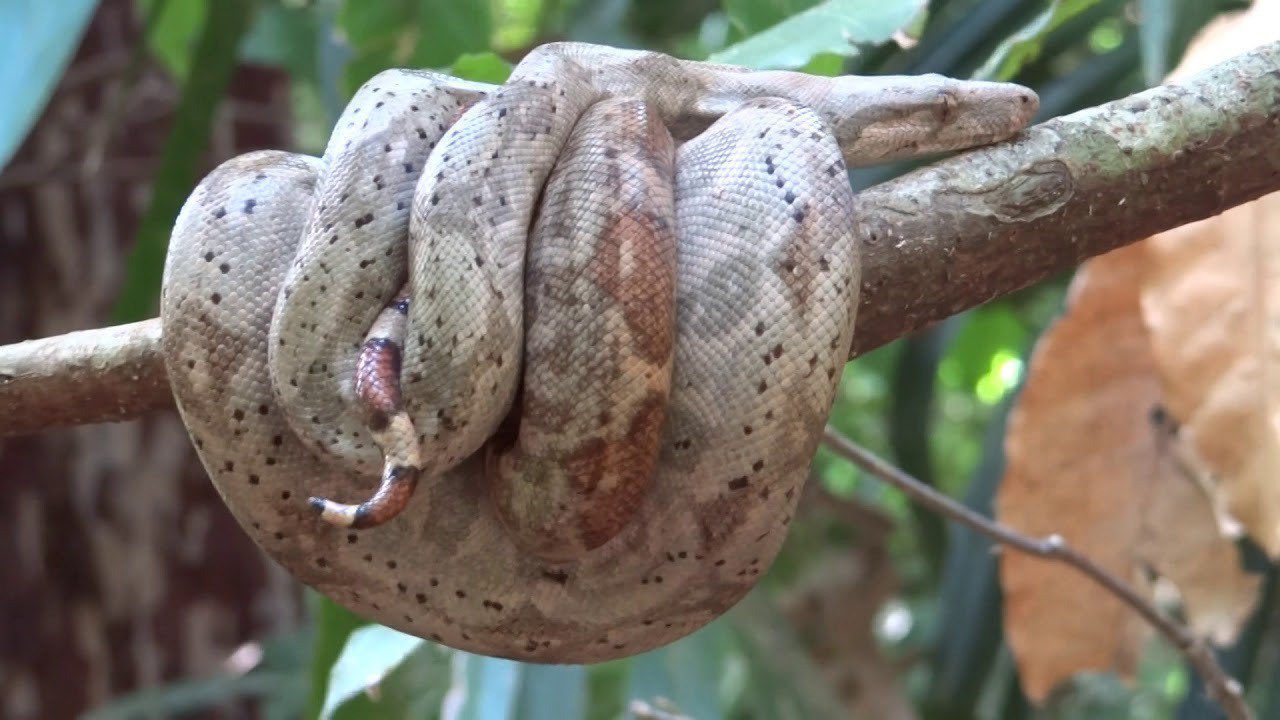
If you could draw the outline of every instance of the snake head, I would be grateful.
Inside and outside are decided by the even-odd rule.
[[[1040,106],[1038,97],[1031,89],[1011,83],[957,80],[932,74],[918,76],[870,77],[850,76],[833,78],[829,97],[835,111],[829,115],[837,139],[849,165],[857,166],[984,145],[1008,139],[1028,125]]]

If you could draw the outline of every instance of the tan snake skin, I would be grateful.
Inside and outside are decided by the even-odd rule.
[[[175,226],[165,273],[162,313],[167,364],[177,403],[206,468],[236,517],[265,550],[303,581],[364,616],[412,634],[475,652],[541,662],[592,662],[638,653],[684,636],[728,609],[750,589],[772,561],[786,533],[850,343],[860,282],[846,166],[1000,141],[1023,127],[1037,108],[1034,94],[1018,86],[923,77],[823,78],[680,61],[660,54],[558,43],[531,52],[498,89],[414,70],[382,72],[359,91],[338,123],[323,160],[273,151],[254,153],[223,163],[194,190]],[[425,472],[404,512],[379,527],[353,531],[322,522],[305,503],[310,494],[359,503],[376,487],[383,456],[354,400],[352,373],[365,333],[407,279],[410,297],[401,379]]]

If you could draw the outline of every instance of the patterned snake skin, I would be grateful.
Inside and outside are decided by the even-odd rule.
[[[261,546],[302,581],[377,622],[468,651],[541,662],[591,662],[637,653],[685,636],[729,608],[760,579],[784,539],[850,343],[860,283],[847,166],[999,141],[1023,128],[1038,104],[1024,87],[931,77],[823,78],[783,72],[757,72],[582,44],[553,44],[533,50],[500,88],[426,72],[384,71],[358,92],[336,126],[323,159],[266,150],[229,160],[205,178],[186,203],[173,233],[165,274],[162,313],[167,367],[180,411],[209,474],[237,518]],[[403,426],[373,423],[354,386],[361,349],[386,306],[408,310],[398,360]],[[360,503],[377,489],[385,454],[418,458],[422,481],[384,502],[408,504],[365,529],[335,527],[307,505],[308,495]],[[348,525],[353,517],[333,511],[326,519]]]

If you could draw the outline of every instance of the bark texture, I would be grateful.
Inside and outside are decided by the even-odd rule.
[[[863,284],[852,355],[856,356],[937,321],[1076,266],[1085,259],[1186,223],[1209,217],[1280,188],[1280,43],[1272,43],[1181,81],[1036,125],[1013,142],[962,155],[865,190],[856,197],[857,217],[863,218]]]
[[[125,423],[84,427],[0,441],[0,548],[5,548],[5,580],[0,589],[0,717],[16,720],[76,717],[117,695],[175,679],[210,676],[238,645],[295,627],[300,615],[298,586],[261,554],[236,525],[205,476],[175,415],[167,414]],[[0,343],[103,325],[123,275],[123,260],[147,201],[149,183],[178,97],[177,88],[159,71],[146,69],[108,137],[111,99],[140,39],[132,4],[127,0],[103,0],[74,60],[30,137],[0,177]],[[146,322],[28,346],[21,361],[0,371],[0,416],[23,417],[28,429],[137,416],[137,408],[170,403],[164,370],[154,359],[157,325]],[[218,118],[209,163],[253,148],[287,146],[286,79],[274,71],[242,67]],[[104,366],[89,353],[102,342],[119,349]],[[85,164],[99,137],[107,137],[100,164]],[[14,402],[12,389],[31,393]],[[222,715],[243,716],[234,706]]]
[[[851,358],[957,313],[1074,267],[1084,259],[1280,190],[1280,43],[1272,43],[1179,82],[1039,124],[1012,142],[952,158],[866,190],[855,198],[864,246],[864,264],[861,300]],[[73,391],[86,381],[76,350],[55,353],[45,345],[0,347],[0,437],[77,423],[132,417],[173,405],[156,384],[164,372],[157,351],[145,341],[124,344],[119,355],[98,357],[100,372],[116,378],[136,372],[149,385],[135,390],[117,382],[94,383],[93,403]],[[31,352],[49,353],[45,360],[68,361],[32,372]],[[109,329],[101,336],[77,336],[75,342],[109,342]],[[138,338],[158,338],[158,328],[137,326]]]

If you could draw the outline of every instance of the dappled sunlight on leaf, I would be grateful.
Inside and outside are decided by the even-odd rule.
[[[766,69],[802,67],[820,53],[832,53],[847,57],[857,54],[859,44],[877,44],[885,42],[913,21],[924,8],[924,0],[826,0],[793,15],[711,56],[712,61]]]

